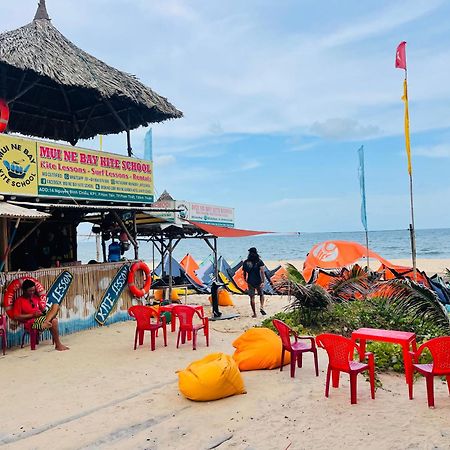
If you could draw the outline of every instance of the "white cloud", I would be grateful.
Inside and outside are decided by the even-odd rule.
[[[392,67],[395,47],[400,39],[391,34],[412,36],[408,56],[412,69],[410,75],[411,120],[415,131],[447,125],[445,106],[437,109],[435,103],[422,106],[425,101],[438,99],[444,104],[450,104],[450,87],[446,78],[446,67],[449,54],[447,45],[437,35],[432,49],[418,25],[413,33],[406,26],[428,15],[445,3],[439,0],[410,0],[406,8],[404,1],[390,1],[362,8],[334,3],[321,18],[319,27],[315,22],[302,27],[300,32],[286,17],[275,15],[271,9],[257,0],[217,2],[163,0],[127,2],[123,0],[77,1],[60,0],[47,5],[54,24],[76,44],[118,68],[137,74],[140,79],[185,112],[185,118],[154,125],[155,135],[191,139],[240,133],[288,133],[294,130],[309,130],[314,123],[324,123],[337,117],[347,120],[356,120],[362,124],[356,131],[364,135],[362,127],[376,127],[385,134],[401,134],[402,104],[400,100],[401,74]],[[14,28],[30,21],[36,8],[36,0],[22,0],[20,9],[15,2],[6,2],[0,21],[0,29]],[[285,15],[297,7],[296,1],[288,2],[280,9]],[[308,6],[316,15],[321,7],[312,3]],[[443,24],[441,35],[446,35],[447,29]]]
[[[450,158],[450,144],[441,144],[437,145],[424,147],[417,147],[413,149],[414,155],[422,156],[432,158]]]
[[[260,162],[255,160],[250,160],[252,161],[246,161],[240,164],[236,170],[239,171],[247,171],[255,169],[261,166],[261,164]]]
[[[362,125],[356,120],[345,118],[332,118],[322,122],[316,122],[312,125],[311,130],[312,133],[317,136],[328,139],[354,139],[372,137],[380,134],[380,130],[377,126],[371,125]]]
[[[176,159],[175,156],[168,154],[170,155],[155,155],[154,160],[155,165],[161,167],[168,166],[172,165],[176,163]]]
[[[421,1],[409,2],[407,8],[403,2],[391,5],[378,13],[364,18],[360,21],[351,25],[334,31],[318,42],[325,47],[334,47],[351,43],[357,41],[395,29],[409,22],[416,20],[434,10],[442,4],[442,0],[419,0]]]

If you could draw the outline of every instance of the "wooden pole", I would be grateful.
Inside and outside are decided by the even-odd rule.
[[[128,156],[131,157],[132,155],[131,139],[130,130],[127,130],[127,148]]]
[[[136,212],[134,212],[133,217],[133,231],[136,245],[134,246],[135,254],[135,259],[138,260],[139,258],[139,243],[137,239],[138,234],[137,233],[137,229]]]
[[[168,251],[169,255],[169,300],[171,300],[172,296],[171,297],[172,291],[173,280],[172,277],[172,240],[170,237],[169,239]]]
[[[214,237],[213,241],[214,245],[214,271],[215,281],[218,281],[218,260],[217,241],[217,237]]]
[[[367,257],[367,268],[370,269],[369,249],[369,241],[368,230],[365,230],[366,243]]]

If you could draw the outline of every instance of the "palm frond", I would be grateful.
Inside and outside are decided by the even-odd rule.
[[[359,266],[355,265],[349,270],[343,270],[340,275],[330,282],[327,289],[333,297],[342,300],[350,299],[355,297],[355,294],[360,297],[365,297],[370,287],[369,277],[367,272]]]
[[[285,267],[288,274],[288,279],[293,282],[297,284],[305,285],[307,283],[306,282],[301,272],[293,265],[289,263],[286,263]]]
[[[408,315],[422,320],[426,320],[445,331],[450,332],[450,318],[445,308],[439,300],[435,293],[423,286],[408,280],[395,280],[379,283],[376,289],[371,296],[385,299],[394,309],[394,313]]]

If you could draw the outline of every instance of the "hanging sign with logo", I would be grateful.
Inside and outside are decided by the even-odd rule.
[[[29,140],[6,136],[7,135],[0,135],[0,193],[3,194],[33,196],[37,196],[38,186],[36,147],[36,142]]]

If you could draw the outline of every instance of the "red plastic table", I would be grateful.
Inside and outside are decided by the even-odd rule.
[[[416,337],[415,333],[392,330],[377,329],[371,328],[361,328],[352,332],[352,340],[354,341],[359,340],[360,344],[362,358],[364,354],[367,340],[385,342],[398,344],[402,346],[405,371],[406,383],[412,382],[412,375],[409,352],[411,347],[414,352],[417,352]]]
[[[174,314],[172,312],[172,308],[178,304],[169,304],[167,305],[163,305],[159,307],[159,311],[162,312],[169,312],[172,314],[171,319],[171,331],[175,333],[176,327],[176,318]],[[200,312],[203,318],[204,316],[204,310],[202,305],[184,305],[191,307]]]

